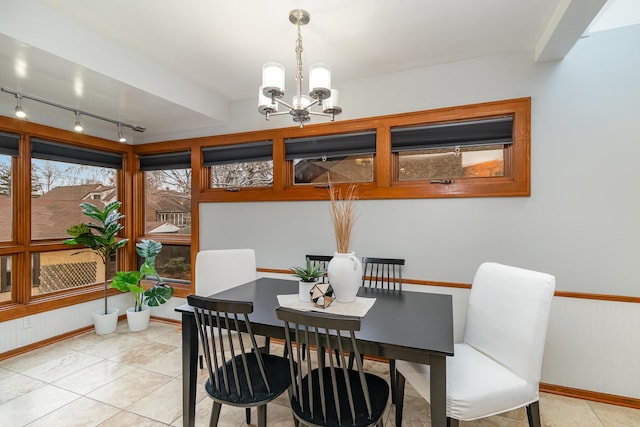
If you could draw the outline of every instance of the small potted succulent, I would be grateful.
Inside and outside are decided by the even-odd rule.
[[[128,324],[131,331],[139,331],[147,328],[150,317],[150,307],[160,306],[170,299],[173,295],[174,289],[165,283],[159,276],[155,267],[155,261],[162,248],[162,243],[148,239],[144,239],[136,245],[136,251],[139,256],[144,259],[138,271],[121,271],[117,272],[110,286],[124,292],[131,292],[134,296],[135,301],[133,306],[126,310]],[[150,279],[156,282],[154,286],[146,290],[141,282]]]
[[[299,280],[299,301],[310,302],[311,300],[311,291],[318,281],[326,272],[318,265],[312,265],[311,260],[307,257],[305,267],[291,267],[290,270]]]

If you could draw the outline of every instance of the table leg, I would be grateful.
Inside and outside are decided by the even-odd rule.
[[[183,387],[183,426],[189,427],[193,427],[195,422],[195,407],[196,393],[197,371],[198,344],[197,329],[193,313],[182,313],[182,365]]]
[[[446,416],[446,356],[430,355],[430,379],[431,401],[431,425],[434,427],[444,427],[447,425]]]

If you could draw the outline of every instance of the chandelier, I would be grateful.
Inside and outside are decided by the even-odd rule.
[[[308,24],[310,20],[310,15],[307,11],[296,9],[289,12],[289,19],[297,28],[296,55],[297,63],[296,86],[296,94],[293,98],[291,105],[282,100],[285,93],[285,85],[284,68],[280,63],[270,62],[263,65],[262,74],[262,84],[259,89],[259,103],[258,110],[268,121],[273,116],[290,114],[294,122],[299,123],[300,127],[310,120],[312,115],[329,117],[333,122],[336,115],[341,113],[342,109],[339,105],[339,91],[331,88],[331,70],[327,64],[317,63],[310,66],[309,71],[309,95],[302,95],[302,55],[303,49],[302,45],[301,26]],[[278,112],[278,105],[286,107],[287,111]],[[320,111],[311,110],[315,105]]]

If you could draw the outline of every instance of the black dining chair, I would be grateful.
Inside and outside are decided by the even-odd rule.
[[[384,289],[391,291],[402,292],[402,268],[405,264],[405,259],[368,257],[362,257],[363,271],[362,286],[371,288]],[[395,373],[396,371],[394,359],[389,359],[390,382],[392,386],[392,403],[396,404],[395,387]],[[351,355],[349,361],[349,366],[353,365],[353,358]]]
[[[384,379],[376,375],[364,372],[354,333],[360,329],[360,317],[341,316],[324,313],[299,311],[279,306],[276,310],[277,317],[285,323],[285,342],[289,356],[289,371],[292,385],[289,391],[290,402],[296,427],[301,423],[305,425],[322,427],[329,426],[355,427],[382,426],[382,417],[389,398],[389,387]],[[346,350],[356,354],[356,369],[348,369],[344,359]],[[312,347],[317,356],[319,367],[312,366]],[[305,343],[306,361],[302,359],[302,343]],[[325,351],[328,356],[328,363],[324,363]],[[337,364],[337,358],[341,358],[341,368]]]
[[[405,259],[386,258],[362,257],[363,271],[362,286],[373,288],[377,288],[402,291],[402,268],[405,264]]]
[[[326,272],[328,265],[329,261],[333,258],[333,256],[327,255],[305,255],[311,262],[311,266],[318,266]],[[322,278],[320,283],[328,283],[328,277],[326,273],[324,274]]]
[[[210,426],[217,426],[222,404],[247,408],[247,425],[250,421],[250,409],[257,406],[258,426],[266,427],[267,411],[267,404],[279,396],[290,386],[289,363],[286,358],[261,352],[251,328],[249,314],[253,312],[253,303],[222,300],[193,295],[187,297],[189,305],[193,307],[200,343],[203,350],[209,377],[205,384],[205,390],[213,402]]]

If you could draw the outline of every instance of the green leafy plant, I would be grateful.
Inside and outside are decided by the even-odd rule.
[[[119,221],[125,217],[118,211],[122,203],[118,201],[114,201],[106,204],[102,210],[97,206],[86,202],[80,204],[83,214],[93,220],[87,223],[81,223],[68,228],[67,233],[72,237],[63,241],[64,244],[85,246],[99,255],[103,261],[105,269],[104,290],[104,314],[108,313],[107,301],[108,293],[108,281],[106,273],[109,261],[112,255],[119,249],[127,245],[128,239],[116,239],[118,233],[123,227]]]
[[[306,267],[302,267],[296,266],[290,268],[290,271],[303,282],[315,282],[325,274],[325,270],[324,270],[318,265],[312,265],[310,260],[307,256],[306,261]]]
[[[172,296],[174,292],[173,288],[165,283],[159,276],[156,270],[155,265],[156,258],[162,248],[162,243],[147,238],[136,244],[136,253],[144,259],[138,271],[121,271],[117,272],[110,286],[124,292],[130,292],[134,295],[135,301],[135,311],[141,311],[144,304],[151,307],[161,305],[168,301]],[[152,287],[145,290],[141,282],[150,279],[155,280],[156,284]]]

